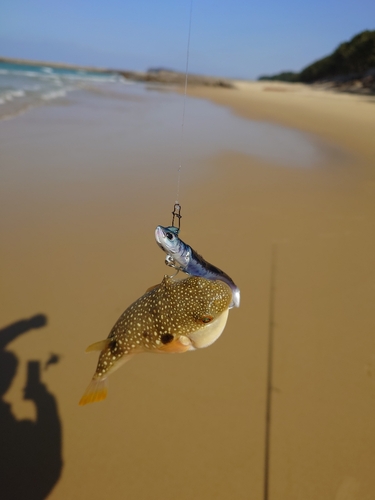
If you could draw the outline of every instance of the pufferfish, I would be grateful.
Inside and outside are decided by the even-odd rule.
[[[108,376],[130,359],[133,355],[145,352],[164,353],[181,353],[209,346],[218,339],[225,327],[232,298],[232,292],[228,285],[222,281],[216,281],[194,276],[178,281],[173,280],[170,276],[165,276],[161,283],[150,289],[141,297],[126,309],[112,329],[107,339],[93,344],[87,348],[86,352],[98,350],[100,353],[96,371],[79,404],[83,405],[105,399],[107,395]]]

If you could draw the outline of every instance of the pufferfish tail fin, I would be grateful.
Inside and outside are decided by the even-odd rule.
[[[81,406],[91,403],[98,402],[103,400],[107,397],[108,387],[108,382],[107,377],[103,378],[93,378],[87,388],[78,404]]]

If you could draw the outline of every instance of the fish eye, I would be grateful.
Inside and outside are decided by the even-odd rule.
[[[209,315],[206,315],[202,317],[201,320],[202,323],[206,324],[212,321],[213,317]]]
[[[166,232],[166,235],[169,240],[172,240],[173,238],[173,234],[170,232]]]

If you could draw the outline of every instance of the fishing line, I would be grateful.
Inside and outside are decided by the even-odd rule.
[[[187,92],[188,78],[189,59],[190,51],[190,41],[192,18],[192,14],[193,0],[191,0],[190,3],[189,24],[188,31],[187,49],[186,54],[185,83],[184,88],[183,106],[181,127],[180,144],[180,158],[178,170],[177,175],[177,189],[175,206],[174,213],[177,204],[180,209],[179,200],[180,184],[183,154],[184,132],[185,113]],[[180,217],[179,220],[180,223]]]

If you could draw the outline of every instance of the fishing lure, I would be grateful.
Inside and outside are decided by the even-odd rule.
[[[200,255],[188,245],[181,240],[178,235],[180,229],[172,225],[173,226],[166,227],[159,225],[155,231],[156,242],[167,255],[165,261],[167,265],[190,275],[202,277],[211,280],[220,280],[226,283],[232,291],[232,300],[230,308],[239,307],[240,303],[240,291],[233,281],[225,272],[208,262]]]
[[[176,281],[166,275],[162,282],[151,289],[125,310],[112,329],[107,339],[95,343],[89,346],[86,351],[101,351],[95,373],[79,404],[83,405],[105,399],[107,392],[107,379],[109,375],[136,354],[147,352],[164,353],[181,353],[209,346],[218,339],[225,327],[227,321],[232,292],[224,282],[208,280],[195,276]]]

